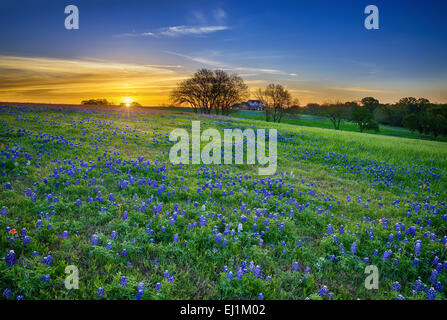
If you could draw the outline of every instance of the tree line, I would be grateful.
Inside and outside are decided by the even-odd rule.
[[[383,104],[373,97],[366,97],[358,101],[327,103],[320,104],[310,103],[305,106],[300,106],[298,99],[293,97],[285,87],[279,84],[270,84],[265,88],[260,88],[255,93],[256,98],[264,104],[265,121],[281,122],[285,115],[301,113],[325,117],[329,119],[336,130],[340,129],[340,124],[344,121],[349,121],[356,124],[361,132],[365,130],[372,130],[379,131],[379,124],[405,127],[420,134],[430,134],[435,138],[440,134],[447,134],[447,104],[432,104],[428,99],[408,97],[400,99],[396,104]],[[236,74],[229,74],[222,70],[200,69],[189,78],[180,82],[171,93],[171,100],[174,104],[189,105],[196,113],[229,115],[237,106],[248,98],[249,94],[248,86],[244,82],[242,78]]]
[[[373,97],[365,97],[359,101],[327,103],[322,104],[310,103],[305,106],[300,108],[300,113],[323,116],[329,118],[335,129],[340,129],[340,121],[350,121],[356,123],[359,127],[360,133],[366,129],[379,130],[379,124],[402,127],[408,128],[411,132],[418,132],[420,136],[424,134],[432,135],[435,139],[439,134],[447,134],[447,104],[436,104],[431,102],[425,98],[406,97],[393,104],[383,104]]]
[[[86,105],[105,106],[116,106],[116,104],[115,103],[104,98],[100,98],[98,99],[92,99],[82,100],[81,103],[82,105]],[[125,102],[120,103],[119,106],[124,107],[124,106],[133,107],[139,107],[142,105],[141,104],[135,101],[133,101],[129,103],[123,103]]]

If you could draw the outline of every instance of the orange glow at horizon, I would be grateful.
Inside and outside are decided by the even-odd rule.
[[[123,100],[124,104],[125,102],[126,107],[130,107],[132,102],[134,101],[134,99],[130,97],[124,97]]]
[[[154,106],[169,103],[169,94],[179,81],[189,76],[162,65],[142,65],[126,63],[117,63],[106,61],[73,60],[49,58],[4,56],[0,56],[0,101],[7,102],[22,102],[76,104],[80,104],[82,100],[104,98],[115,104],[125,103],[130,105],[134,100],[144,106]]]
[[[187,70],[177,65],[146,65],[131,63],[123,63],[100,60],[61,59],[55,58],[9,56],[0,55],[0,102],[17,102],[67,104],[80,104],[82,100],[104,98],[113,103],[118,105],[123,102],[129,106],[135,101],[144,106],[170,105],[169,95],[179,81],[189,78],[194,68]],[[344,82],[344,85],[328,82],[296,81],[292,82],[286,78],[282,79],[279,75],[273,79],[247,75],[247,79],[241,74],[252,93],[258,88],[264,87],[271,82],[282,83],[287,87],[294,97],[298,97],[301,106],[311,102],[320,103],[337,100],[344,101],[358,100],[367,96],[373,96],[383,102],[395,102],[403,97],[413,95],[426,97],[435,102],[441,102],[447,100],[447,96],[441,86],[431,84],[424,87],[400,87],[388,86],[384,89],[375,87],[356,87]]]

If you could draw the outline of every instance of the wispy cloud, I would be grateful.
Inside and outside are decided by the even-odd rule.
[[[193,27],[189,26],[174,26],[166,28],[163,30],[159,31],[159,34],[162,35],[173,37],[175,37],[183,35],[197,35],[213,33],[219,31],[221,31],[229,29],[227,26],[219,25],[215,26],[197,26]]]
[[[178,26],[173,26],[162,28],[156,30],[151,32],[133,33],[125,33],[114,35],[117,37],[169,37],[176,38],[174,37],[194,35],[197,36],[209,34],[230,29],[230,27],[224,25],[202,26],[189,26],[182,25]]]
[[[329,89],[348,91],[350,92],[354,92],[373,93],[388,93],[392,91],[378,89],[374,89],[358,87],[333,87]]]
[[[259,68],[253,67],[237,66],[205,57],[191,56],[183,54],[176,52],[168,51],[164,51],[164,52],[181,57],[194,62],[215,68],[223,69],[224,70],[242,73],[247,73],[251,76],[255,76],[261,74],[283,75],[292,76],[297,76],[293,73],[288,73],[277,69],[267,68]]]

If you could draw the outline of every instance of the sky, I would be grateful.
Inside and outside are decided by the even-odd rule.
[[[371,0],[331,1],[313,0],[277,1],[248,0],[224,1],[183,1],[92,0],[86,1],[64,0],[50,1],[0,0],[0,101],[62,103],[79,104],[83,99],[102,98],[118,103],[131,99],[147,106],[169,105],[169,94],[178,82],[189,77],[199,68],[221,69],[241,76],[252,92],[271,83],[283,84],[304,105],[311,102],[352,101],[371,95],[385,103],[393,103],[406,96],[425,97],[435,102],[447,102],[447,1],[439,0],[409,1],[387,0]],[[372,4],[379,8],[379,30],[368,30],[364,27],[365,7]],[[67,16],[64,12],[66,5],[76,5],[79,10],[79,30],[67,30],[63,24]]]

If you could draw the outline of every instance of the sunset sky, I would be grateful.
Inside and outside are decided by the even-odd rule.
[[[222,69],[239,74],[253,91],[272,82],[284,84],[303,104],[311,102],[358,100],[366,96],[374,96],[382,102],[394,102],[405,96],[425,97],[436,102],[447,102],[447,2],[426,0],[344,1],[297,0],[293,1],[168,1],[113,1],[47,1],[1,0],[0,8],[0,101],[66,103],[77,103],[88,98],[105,98],[120,104],[127,96],[144,105],[153,106],[169,103],[168,96],[173,87],[201,67]],[[364,8],[371,3],[377,5],[380,13],[380,30],[366,30],[364,26]],[[70,4],[78,5],[80,18],[80,30],[66,30],[64,8]]]

